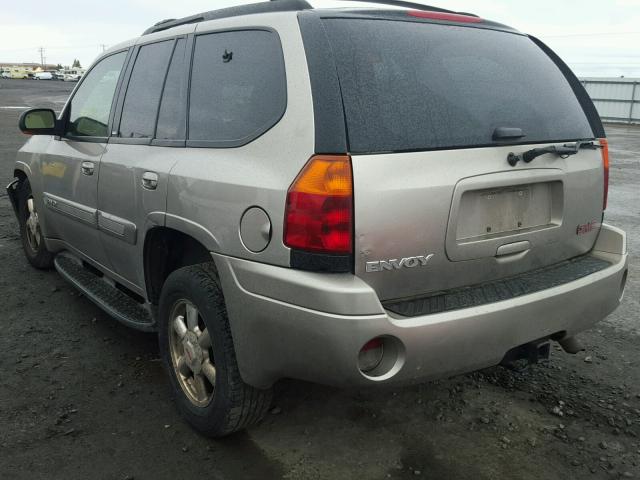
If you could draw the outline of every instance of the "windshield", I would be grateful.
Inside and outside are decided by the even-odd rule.
[[[518,144],[593,138],[593,133],[585,114],[565,77],[550,58],[526,36],[494,30],[427,23],[365,19],[328,18],[323,20],[335,55],[344,104],[350,151],[356,153],[454,148],[503,144],[492,139],[496,127],[520,128],[525,136],[517,139]]]

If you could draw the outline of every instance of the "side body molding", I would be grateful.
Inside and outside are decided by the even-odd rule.
[[[135,245],[137,240],[137,229],[136,224],[125,219],[106,213],[102,211],[98,211],[98,229],[110,235],[120,239],[130,244]]]
[[[82,223],[93,227],[133,245],[135,245],[137,240],[137,228],[134,223],[124,219],[70,200],[45,192],[43,196],[45,206],[52,211],[62,214]]]
[[[97,229],[97,209],[45,192],[44,191],[43,197],[44,203],[47,208],[53,211],[69,217],[80,222],[91,226]]]

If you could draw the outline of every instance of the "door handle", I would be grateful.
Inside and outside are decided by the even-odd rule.
[[[142,176],[142,187],[149,190],[156,190],[158,183],[158,175],[154,172],[145,172]]]
[[[89,176],[93,175],[95,166],[93,162],[89,161],[83,161],[81,164],[81,174]]]

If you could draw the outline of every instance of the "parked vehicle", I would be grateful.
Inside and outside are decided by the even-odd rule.
[[[13,67],[8,70],[10,76],[4,78],[21,79],[28,79],[33,77],[33,73],[31,70],[24,67]]]
[[[62,80],[64,81],[68,81],[75,82],[79,81],[82,76],[84,73],[84,71],[80,69],[73,69],[69,70],[64,70],[62,73]]]
[[[53,78],[53,76],[51,72],[36,72],[33,78],[36,80],[52,80]]]
[[[222,436],[257,422],[269,407],[273,383],[286,377],[340,386],[408,384],[518,360],[535,360],[548,354],[549,341],[557,341],[570,354],[581,350],[576,335],[612,313],[623,297],[628,265],[625,232],[603,223],[608,187],[608,143],[595,107],[570,69],[541,40],[476,16],[416,5],[414,9],[313,9],[304,1],[281,0],[214,11],[160,23],[102,55],[81,80],[58,119],[50,109],[32,109],[21,115],[20,129],[32,136],[20,150],[8,193],[18,217],[26,259],[37,268],[54,267],[91,300],[121,322],[141,330],[158,332],[161,353],[180,411],[193,426],[208,435]]]
[[[10,71],[6,70],[2,70],[4,71],[0,72],[0,78],[9,79],[11,78],[11,74]]]

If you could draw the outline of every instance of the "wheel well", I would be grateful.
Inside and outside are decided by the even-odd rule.
[[[181,267],[212,261],[210,253],[203,245],[192,237],[181,232],[167,227],[156,227],[148,232],[145,239],[144,258],[145,281],[149,301],[153,304],[158,305],[161,290],[166,278],[174,271]]]

